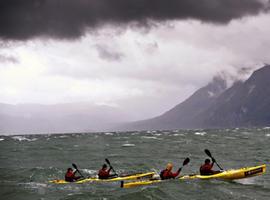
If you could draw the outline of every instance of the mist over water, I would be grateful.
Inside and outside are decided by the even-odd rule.
[[[199,130],[150,131],[133,132],[87,133],[32,135],[0,136],[0,193],[1,199],[23,199],[27,200],[46,199],[145,199],[250,199],[269,199],[270,194],[269,155],[270,127],[256,129],[233,129]],[[207,157],[203,151],[208,148],[221,166],[226,169],[267,164],[266,174],[256,177],[235,182],[229,182],[213,180],[208,181],[196,180],[183,181],[173,180],[157,184],[129,189],[122,189],[119,182],[109,183],[93,183],[56,185],[47,182],[54,179],[62,179],[67,168],[71,166],[75,162],[85,176],[95,176],[98,170],[104,162],[105,157],[109,159],[115,170],[119,173],[128,173],[154,171],[158,172],[166,166],[167,162],[173,162],[175,171],[181,165],[186,156],[192,160],[182,171],[182,175],[198,172],[199,167]]]

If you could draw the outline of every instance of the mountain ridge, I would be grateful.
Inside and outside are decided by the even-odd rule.
[[[266,65],[263,67],[254,71],[246,81],[237,81],[229,88],[225,89],[225,83],[222,84],[222,79],[218,81],[214,77],[213,81],[206,86],[199,89],[184,101],[163,114],[157,117],[150,119],[126,124],[118,128],[121,130],[145,130],[168,129],[182,129],[205,128],[224,128],[235,127],[270,126],[270,86],[270,65]],[[206,96],[211,94],[211,88],[213,85],[217,87],[216,94],[211,98]]]

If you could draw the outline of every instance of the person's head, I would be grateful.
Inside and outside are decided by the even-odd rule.
[[[206,158],[208,159],[205,159],[205,164],[210,164],[210,159]]]
[[[72,168],[68,168],[67,171],[68,172],[72,172],[73,171]]]
[[[167,170],[171,171],[173,167],[173,164],[172,163],[168,163],[166,167]]]
[[[103,164],[102,169],[107,169],[107,165],[105,164]]]

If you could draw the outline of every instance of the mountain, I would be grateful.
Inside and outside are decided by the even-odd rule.
[[[221,95],[217,99],[208,110],[204,113],[207,116],[199,116],[199,118],[203,119],[203,127],[243,127],[262,126],[266,126],[270,125],[270,65],[266,66],[253,72],[253,73],[249,79],[244,82],[239,82],[235,84]]]
[[[214,78],[212,82],[197,91],[186,100],[160,116],[151,119],[129,123],[118,128],[121,130],[148,130],[171,129],[198,128],[213,128],[236,127],[270,126],[270,65],[267,65],[262,68],[257,70],[244,82],[239,81],[234,83],[230,88],[226,89],[226,81],[219,77]]]
[[[162,115],[151,119],[134,122],[126,124],[119,128],[122,130],[142,130],[163,129],[167,129],[188,128],[195,127],[194,119],[199,115],[207,110],[213,103],[226,89],[226,81],[222,77],[218,76],[213,78],[212,82],[206,86],[198,90],[185,101],[177,105],[173,108]],[[198,117],[196,124],[201,120]]]

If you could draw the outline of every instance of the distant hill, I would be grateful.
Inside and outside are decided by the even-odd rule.
[[[18,105],[2,104],[0,102],[0,134],[29,133],[36,133],[75,132],[102,131],[106,130],[114,124],[118,122],[122,119],[124,122],[124,119],[128,118],[127,114],[116,108],[111,107],[107,106],[94,106],[90,104],[86,103],[73,103],[49,105],[29,104],[16,104]]]
[[[268,65],[254,72],[249,79],[243,82],[235,82],[232,87],[226,89],[226,81],[219,77],[215,77],[211,83],[195,92],[195,93],[186,100],[160,116],[151,119],[124,124],[124,125],[118,128],[121,130],[146,130],[169,129],[198,128],[213,128],[257,126],[270,126],[270,65]]]

